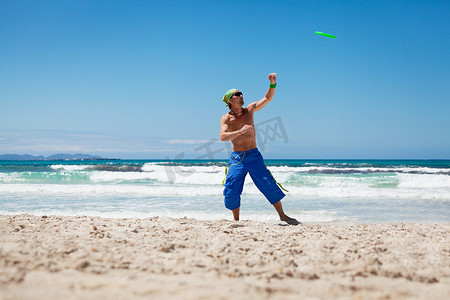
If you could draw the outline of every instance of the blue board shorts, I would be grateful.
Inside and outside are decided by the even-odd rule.
[[[265,165],[261,154],[257,148],[251,149],[251,150],[240,152],[233,151],[228,166],[228,170],[225,181],[223,194],[225,197],[224,202],[226,208],[233,210],[240,207],[241,197],[245,178],[248,172],[257,187],[272,205],[280,201],[285,195],[281,190]]]

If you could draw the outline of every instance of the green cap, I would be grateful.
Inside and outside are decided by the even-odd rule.
[[[226,103],[226,105],[229,105],[229,101],[232,96],[237,90],[238,89],[231,89],[227,91],[224,96],[222,101]]]

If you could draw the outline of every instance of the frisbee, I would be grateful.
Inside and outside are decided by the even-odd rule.
[[[315,33],[319,35],[320,35],[332,38],[337,38],[333,35],[324,33],[316,31]]]

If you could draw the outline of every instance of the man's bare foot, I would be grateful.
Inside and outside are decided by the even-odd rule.
[[[302,223],[293,218],[291,218],[286,215],[282,218],[279,219],[282,221],[284,221],[290,225],[294,225],[295,226],[300,224]]]

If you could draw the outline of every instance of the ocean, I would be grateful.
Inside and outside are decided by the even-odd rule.
[[[121,218],[141,218],[157,216],[184,217],[206,220],[232,219],[232,214],[223,205],[222,186],[226,161],[187,160],[175,161],[149,160],[87,160],[83,161],[0,161],[0,214],[67,215],[82,215]],[[282,202],[286,214],[306,223],[332,223],[450,222],[450,160],[265,160],[266,164],[276,179],[288,192]],[[275,210],[254,185],[251,178],[247,176],[241,203],[241,220],[247,219],[279,223]]]

